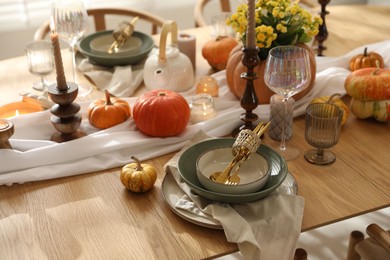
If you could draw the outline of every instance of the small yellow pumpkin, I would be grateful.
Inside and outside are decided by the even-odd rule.
[[[88,112],[88,118],[90,123],[95,127],[101,129],[105,129],[121,123],[127,120],[131,115],[131,111],[130,106],[125,100],[118,98],[110,98],[110,93],[106,90],[104,99],[99,99],[95,100],[89,105]]]
[[[121,182],[127,189],[137,193],[145,192],[152,188],[157,178],[157,172],[154,166],[147,164],[141,164],[140,160],[133,155],[131,158],[136,162],[125,165],[121,170],[120,177]]]
[[[329,103],[334,104],[341,108],[343,111],[342,125],[344,125],[346,122],[350,113],[349,107],[344,103],[342,99],[338,98],[340,97],[340,94],[337,93],[330,96],[322,96],[315,98],[310,102],[313,103]]]

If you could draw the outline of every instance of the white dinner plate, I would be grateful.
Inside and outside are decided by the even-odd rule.
[[[180,209],[175,207],[176,204],[185,194],[181,188],[180,188],[171,174],[167,173],[164,178],[162,184],[162,190],[163,196],[165,200],[168,204],[171,210],[180,217],[192,223],[202,226],[210,228],[218,229],[222,229],[222,227],[218,220],[211,217],[205,217],[193,214],[185,210]],[[281,185],[274,191],[282,194],[296,195],[298,190],[297,184],[292,174],[288,172],[287,176]]]

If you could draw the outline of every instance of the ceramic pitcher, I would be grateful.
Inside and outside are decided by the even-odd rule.
[[[167,89],[179,92],[187,90],[194,85],[194,75],[192,65],[190,59],[185,55],[179,51],[177,44],[177,25],[175,21],[166,21],[162,28],[160,39],[159,50],[149,56],[145,63],[143,74],[145,86],[149,89],[156,89],[160,88]],[[171,44],[167,46],[167,38],[169,31],[171,34]]]

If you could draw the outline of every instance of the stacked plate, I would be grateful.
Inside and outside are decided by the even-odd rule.
[[[258,200],[268,195],[277,189],[283,182],[287,176],[288,172],[287,165],[284,159],[276,152],[274,150],[263,144],[259,148],[256,152],[266,160],[269,167],[269,176],[265,185],[260,190],[248,193],[238,194],[232,194],[228,192],[220,192],[212,191],[204,187],[198,179],[196,165],[197,159],[206,151],[217,148],[226,147],[232,147],[235,140],[234,138],[219,138],[217,139],[212,139],[201,142],[192,146],[183,152],[178,161],[178,167],[179,173],[182,178],[190,188],[201,196],[211,200],[229,203],[244,203]],[[230,188],[226,184],[226,189]]]
[[[154,47],[154,40],[149,36],[140,32],[136,31],[131,36],[121,48],[119,48],[117,52],[108,53],[108,50],[114,40],[112,34],[113,30],[106,30],[104,31],[100,31],[90,35],[82,39],[79,44],[79,51],[90,60],[91,63],[112,67],[115,66],[131,65],[139,63],[146,58],[149,53]]]

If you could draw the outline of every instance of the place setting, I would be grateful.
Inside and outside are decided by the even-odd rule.
[[[287,246],[294,247],[294,241],[289,239],[299,235],[303,212],[304,200],[297,195],[298,187],[294,178],[288,171],[286,161],[270,147],[262,143],[259,135],[255,133],[263,126],[260,135],[268,128],[269,124],[260,123],[258,129],[253,131],[244,131],[236,138],[213,138],[201,132],[192,138],[187,146],[174,156],[165,166],[166,173],[162,183],[162,192],[169,208],[180,217],[194,224],[215,229],[223,229],[228,241],[238,243],[240,250],[247,257],[260,254],[265,255],[271,254],[273,246],[265,237],[287,232],[293,236],[278,238]],[[239,230],[245,227],[247,231],[243,233]],[[256,140],[255,144],[248,144]],[[248,134],[252,135],[248,139]]]

